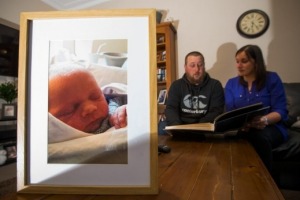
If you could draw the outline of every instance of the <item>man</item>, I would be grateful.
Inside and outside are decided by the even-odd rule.
[[[221,84],[218,80],[211,78],[205,70],[205,63],[204,56],[200,52],[194,51],[187,54],[185,58],[185,73],[183,77],[173,82],[169,89],[165,113],[166,117],[167,126],[174,125],[187,124],[203,122],[212,122],[219,114],[223,113],[224,109],[224,93],[223,88]]]

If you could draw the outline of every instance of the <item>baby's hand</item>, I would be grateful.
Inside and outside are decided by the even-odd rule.
[[[110,117],[109,121],[111,125],[115,127],[117,129],[122,128],[127,126],[127,118],[126,105],[121,105],[123,106],[118,107],[115,111]]]

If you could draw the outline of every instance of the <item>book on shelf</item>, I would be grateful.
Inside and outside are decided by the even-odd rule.
[[[251,105],[239,108],[231,111],[225,112],[216,117],[213,123],[203,123],[187,124],[179,125],[167,126],[166,125],[165,130],[171,132],[171,134],[173,130],[178,131],[202,131],[217,132],[221,132],[233,130],[236,130],[240,128],[248,121],[254,118],[254,117],[263,115],[267,114],[269,110],[269,106],[265,107],[264,107],[262,103],[257,103]]]
[[[160,67],[162,68],[157,69],[157,80],[160,81],[165,81],[166,73],[166,69],[164,67]]]

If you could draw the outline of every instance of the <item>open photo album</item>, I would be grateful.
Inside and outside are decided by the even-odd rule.
[[[239,108],[231,111],[225,112],[216,117],[213,123],[204,123],[186,124],[182,125],[166,126],[165,129],[168,132],[184,130],[197,131],[198,131],[221,132],[233,130],[237,129],[241,127],[248,121],[252,119],[256,116],[264,115],[268,112],[269,108],[270,107],[264,107],[262,103],[258,103]]]

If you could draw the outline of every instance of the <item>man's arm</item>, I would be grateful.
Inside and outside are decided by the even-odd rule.
[[[224,112],[224,101],[225,103],[224,96],[224,90],[220,82],[218,81],[217,81],[212,88],[211,95],[212,93],[211,100],[209,106],[209,108],[207,114],[198,121],[200,122],[213,122],[216,117]]]
[[[166,107],[165,112],[167,125],[177,125],[182,124],[179,113],[180,111],[180,98],[181,98],[178,90],[174,85],[173,83],[170,87],[168,94]]]

